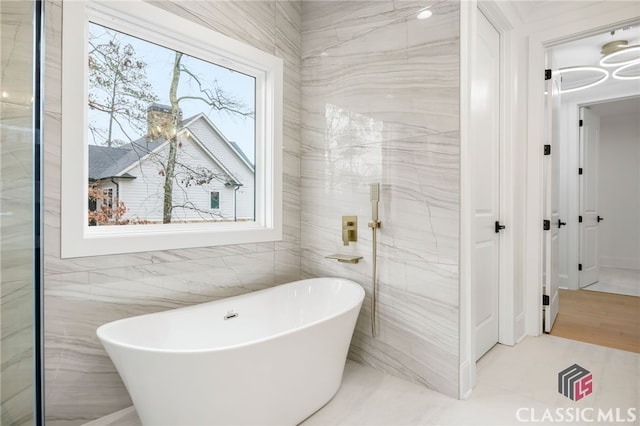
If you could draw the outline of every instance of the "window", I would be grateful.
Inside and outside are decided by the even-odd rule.
[[[181,18],[143,1],[113,2],[86,1],[65,3],[63,39],[63,117],[62,257],[66,257],[279,240],[282,234],[281,211],[282,61],[278,58]],[[220,202],[220,193],[228,194],[228,201]],[[84,90],[77,90],[78,81],[84,81]]]
[[[210,194],[210,208],[213,209],[219,209],[220,207],[220,195],[218,191],[211,191]]]
[[[107,189],[103,190],[103,195],[102,204],[107,211],[107,215],[109,218],[113,217],[113,191],[112,187]]]

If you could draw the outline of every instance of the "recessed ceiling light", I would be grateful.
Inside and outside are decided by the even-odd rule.
[[[416,17],[421,20],[426,19],[432,16],[434,14],[433,13],[430,9],[430,7],[425,7],[418,12]]]

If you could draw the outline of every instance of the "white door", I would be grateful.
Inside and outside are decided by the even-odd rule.
[[[598,158],[600,123],[600,117],[587,107],[581,107],[580,113],[582,124],[580,128],[580,152],[582,173],[579,177],[580,189],[580,210],[582,218],[579,234],[580,241],[579,260],[581,267],[579,274],[579,284],[580,288],[593,284],[599,280],[598,256],[598,224],[601,219],[598,213]]]
[[[560,84],[560,76],[554,72],[551,79],[547,80],[546,90],[547,94],[545,127],[546,133],[546,144],[551,146],[551,155],[545,156],[545,217],[549,222],[550,229],[545,232],[545,255],[544,264],[545,268],[543,294],[546,300],[544,307],[544,332],[550,332],[557,316],[559,309],[559,271],[558,267],[559,253],[559,243],[560,219],[558,214],[559,202],[559,152],[561,119]],[[550,69],[555,68],[550,65]]]
[[[499,255],[500,233],[495,224],[499,221],[500,145],[499,99],[500,35],[482,13],[478,13],[478,27],[471,85],[471,125],[472,131],[471,142],[473,225],[472,284],[475,307],[476,360],[498,342],[499,334],[498,306],[499,296]]]

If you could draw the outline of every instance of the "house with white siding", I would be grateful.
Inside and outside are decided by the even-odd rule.
[[[205,114],[201,113],[182,121],[177,131],[177,148],[172,208],[172,223],[205,221],[241,221],[254,220],[255,167],[253,163],[236,143],[229,141]],[[111,207],[116,200],[123,201],[127,211],[119,220],[149,223],[162,223],[165,171],[169,150],[169,140],[162,136],[156,136],[151,124],[170,117],[171,111],[169,106],[153,104],[148,108],[149,134],[130,143],[117,147],[88,145],[89,183],[102,192],[104,198],[89,202],[89,209],[101,209],[103,204]]]

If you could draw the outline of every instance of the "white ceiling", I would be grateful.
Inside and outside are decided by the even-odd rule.
[[[534,25],[539,22],[543,22],[556,17],[574,13],[576,9],[587,7],[607,0],[571,0],[567,1],[557,0],[512,0],[511,2],[522,23],[526,25]]]

